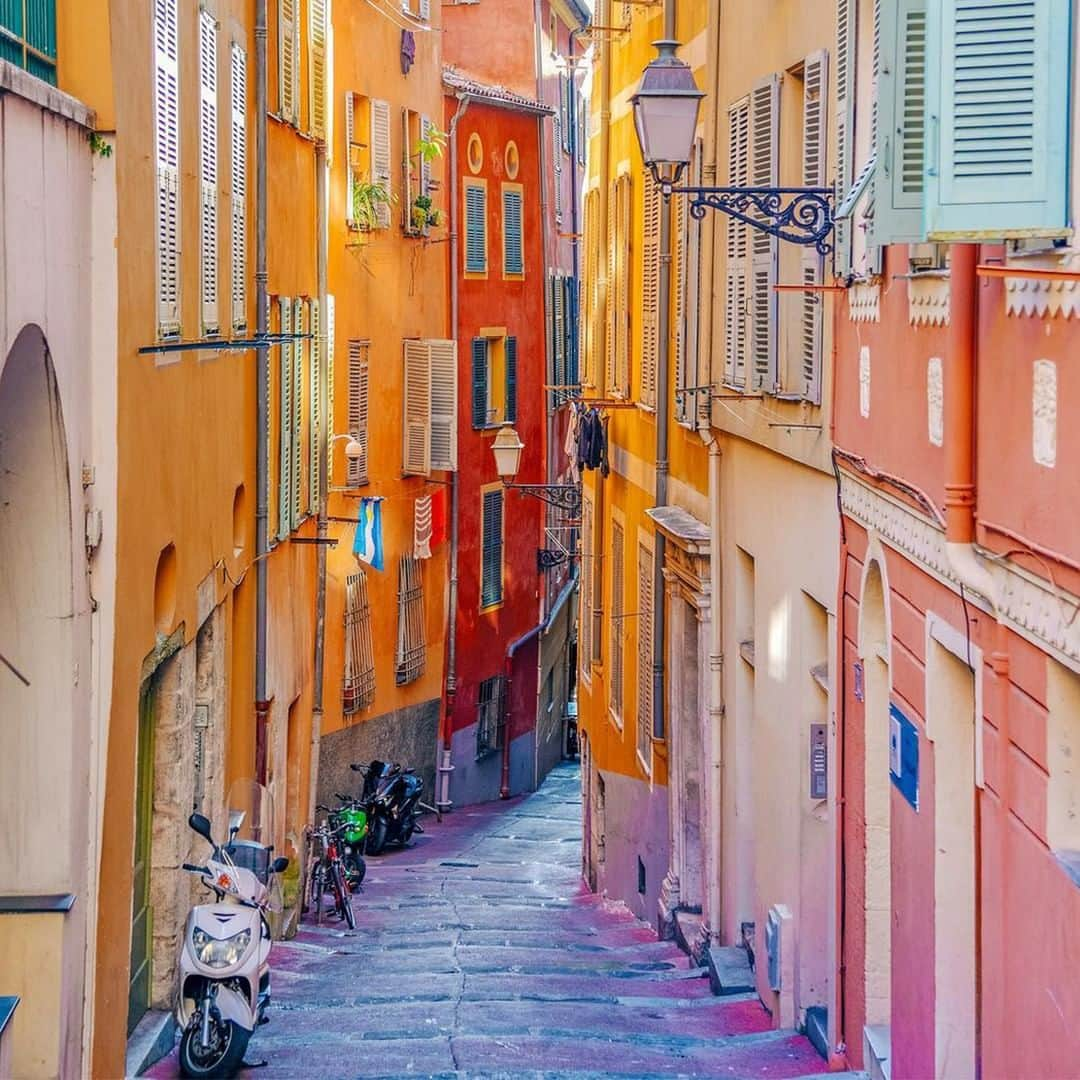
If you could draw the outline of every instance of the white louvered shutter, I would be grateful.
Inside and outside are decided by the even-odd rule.
[[[429,475],[431,468],[431,374],[430,351],[425,342],[408,338],[404,343],[403,446],[403,472],[407,475]]]
[[[178,28],[178,0],[155,0],[154,13],[155,59],[155,126],[157,193],[157,298],[159,335],[166,337],[180,332],[180,257],[179,110]]]
[[[298,526],[302,515],[303,447],[302,436],[303,418],[304,358],[308,341],[298,337],[293,343],[292,353],[293,381],[293,404],[290,442],[292,451],[291,490],[291,520],[293,529]],[[306,333],[308,328],[304,324],[304,303],[298,298],[293,301],[293,328],[298,335]]]
[[[749,226],[732,218],[726,222],[725,340],[725,360],[724,383],[741,390],[747,383],[747,370],[749,326],[748,317]],[[749,186],[749,99],[745,98],[729,107],[729,136],[728,183],[732,186]]]
[[[309,513],[316,513],[319,501],[319,461],[323,422],[321,410],[321,361],[322,347],[321,334],[322,322],[320,305],[317,299],[311,299],[308,303],[308,325],[312,336],[310,341],[309,390],[308,492],[307,507]]]
[[[354,172],[352,154],[352,145],[354,138],[354,122],[355,94],[351,91],[345,91],[345,146],[346,180],[345,200],[346,210],[345,217],[347,225],[352,226],[355,222],[353,191],[354,185],[358,179]]]
[[[563,170],[561,145],[563,141],[563,127],[562,118],[557,112],[553,117],[553,133],[554,159],[553,163],[554,203],[556,222],[561,223],[564,210],[563,204],[564,198],[563,194],[562,171]]]
[[[207,10],[201,10],[199,18],[200,40],[199,54],[200,84],[200,274],[201,320],[204,334],[215,334],[219,328],[218,301],[218,214],[217,29],[214,17]]]
[[[299,50],[297,46],[297,0],[278,0],[278,47],[279,115],[286,122],[296,124],[298,119]]]
[[[329,0],[308,0],[309,22],[309,80],[311,133],[315,139],[323,141],[327,139],[328,91],[328,12]]]
[[[637,678],[637,750],[643,762],[648,766],[650,759],[653,704],[653,552],[643,543],[638,544],[638,655]]]
[[[857,44],[855,20],[857,0],[836,0],[836,31],[837,37],[836,60],[836,123],[837,205],[841,202],[852,183],[853,173],[855,60]],[[842,278],[851,272],[852,244],[850,218],[836,222],[834,231],[835,269]]]
[[[328,437],[333,435],[336,431],[335,420],[335,367],[334,363],[335,353],[335,299],[332,294],[328,294],[326,300],[326,338],[327,360],[326,364],[327,378],[327,425]],[[333,454],[328,454],[328,467],[333,458]],[[328,486],[330,482],[328,473]]]
[[[371,158],[372,182],[382,185],[387,196],[392,195],[391,161],[390,106],[385,100],[372,99],[370,103],[371,125]],[[386,230],[391,224],[391,208],[389,202],[382,202],[378,205],[376,217],[377,227]]]
[[[247,324],[246,289],[247,267],[247,233],[246,229],[247,197],[246,83],[246,53],[235,42],[231,47],[230,99],[231,161],[231,215],[230,230],[232,277],[231,284],[231,319],[234,330],[244,330]]]
[[[360,444],[362,455],[356,459],[347,459],[347,483],[349,487],[358,487],[368,482],[369,440],[369,387],[368,342],[353,340],[348,344],[348,434]]]
[[[775,290],[778,249],[777,240],[761,230],[753,229],[751,237],[751,277],[750,292],[751,314],[751,384],[754,389],[772,393],[776,388],[777,322],[777,298]],[[773,187],[778,185],[779,82],[777,75],[771,75],[757,83],[750,95],[751,167],[751,185],[758,187]]]
[[[616,365],[615,360],[616,350],[617,302],[617,260],[616,253],[618,240],[616,232],[618,185],[618,180],[611,182],[609,193],[606,234],[607,258],[607,272],[605,310],[605,377],[608,393],[612,392],[616,387]]]
[[[640,401],[653,408],[656,404],[657,382],[657,360],[659,337],[659,289],[660,255],[659,238],[663,200],[659,189],[649,176],[644,179],[642,194],[643,210],[642,293],[640,300],[640,315],[642,331],[641,377]]]
[[[285,539],[290,532],[292,483],[291,479],[292,463],[291,435],[292,425],[292,346],[290,338],[279,344],[279,407],[278,411],[279,445],[278,520],[278,539]],[[283,296],[279,301],[279,322],[281,335],[289,335],[292,331],[292,300]]]
[[[827,141],[826,137],[827,103],[827,53],[823,49],[808,56],[804,65],[803,140],[803,186],[822,187],[826,182]],[[820,401],[824,294],[820,291],[805,291],[797,295],[801,297],[800,381],[799,391],[804,398],[816,404]],[[805,247],[801,257],[802,284],[806,286],[823,284],[824,259],[813,247]]]
[[[430,353],[431,389],[431,421],[430,468],[453,471],[457,469],[458,362],[457,357],[457,343],[452,340],[432,340],[428,342]]]
[[[420,169],[420,194],[431,196],[431,162],[421,156]],[[421,117],[420,124],[421,136],[424,141],[430,140],[433,127],[431,120],[426,115]]]

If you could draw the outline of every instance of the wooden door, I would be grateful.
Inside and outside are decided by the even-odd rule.
[[[152,689],[141,695],[136,770],[135,840],[132,896],[133,902],[128,1019],[127,1028],[129,1036],[149,1007],[151,974],[152,913],[150,902],[151,847],[154,776],[154,718]]]

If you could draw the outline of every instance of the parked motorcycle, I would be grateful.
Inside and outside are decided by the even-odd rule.
[[[379,855],[388,844],[395,843],[403,847],[407,845],[415,832],[423,833],[423,828],[417,820],[421,795],[424,787],[423,781],[412,768],[404,768],[375,759],[368,764],[352,763],[351,770],[364,774],[365,778],[361,799],[368,812],[368,832],[366,850],[371,855]]]
[[[251,780],[234,782],[227,799],[228,821],[215,827],[204,815],[192,813],[188,825],[213,847],[205,865],[182,864],[185,871],[199,875],[204,885],[214,892],[217,902],[197,905],[189,912],[179,962],[179,986],[177,1018],[182,1034],[178,1055],[183,1077],[205,1078],[232,1077],[240,1067],[254,1028],[266,1021],[270,995],[269,956],[272,938],[266,911],[281,909],[276,877],[288,867],[287,857],[273,858],[274,819],[272,798],[267,789]]]

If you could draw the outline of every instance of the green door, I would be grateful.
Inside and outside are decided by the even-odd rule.
[[[137,772],[133,885],[133,906],[128,1019],[127,1029],[130,1034],[149,1007],[150,996],[152,921],[150,902],[150,889],[153,788],[154,771],[153,766],[153,693],[149,688],[141,697],[136,768]]]

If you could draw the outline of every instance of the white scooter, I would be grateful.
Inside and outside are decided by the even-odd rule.
[[[273,811],[270,793],[251,780],[235,782],[225,804],[230,807],[226,843],[216,844],[209,819],[194,812],[188,820],[192,829],[209,842],[214,850],[204,866],[184,863],[183,870],[200,875],[203,884],[215,892],[217,903],[194,906],[188,916],[180,959],[177,1017],[182,1033],[178,1055],[183,1077],[208,1078],[232,1077],[239,1068],[254,1028],[265,1021],[270,997],[269,956],[272,936],[266,915],[277,893],[274,876],[283,872],[289,863],[286,857],[273,858]]]

